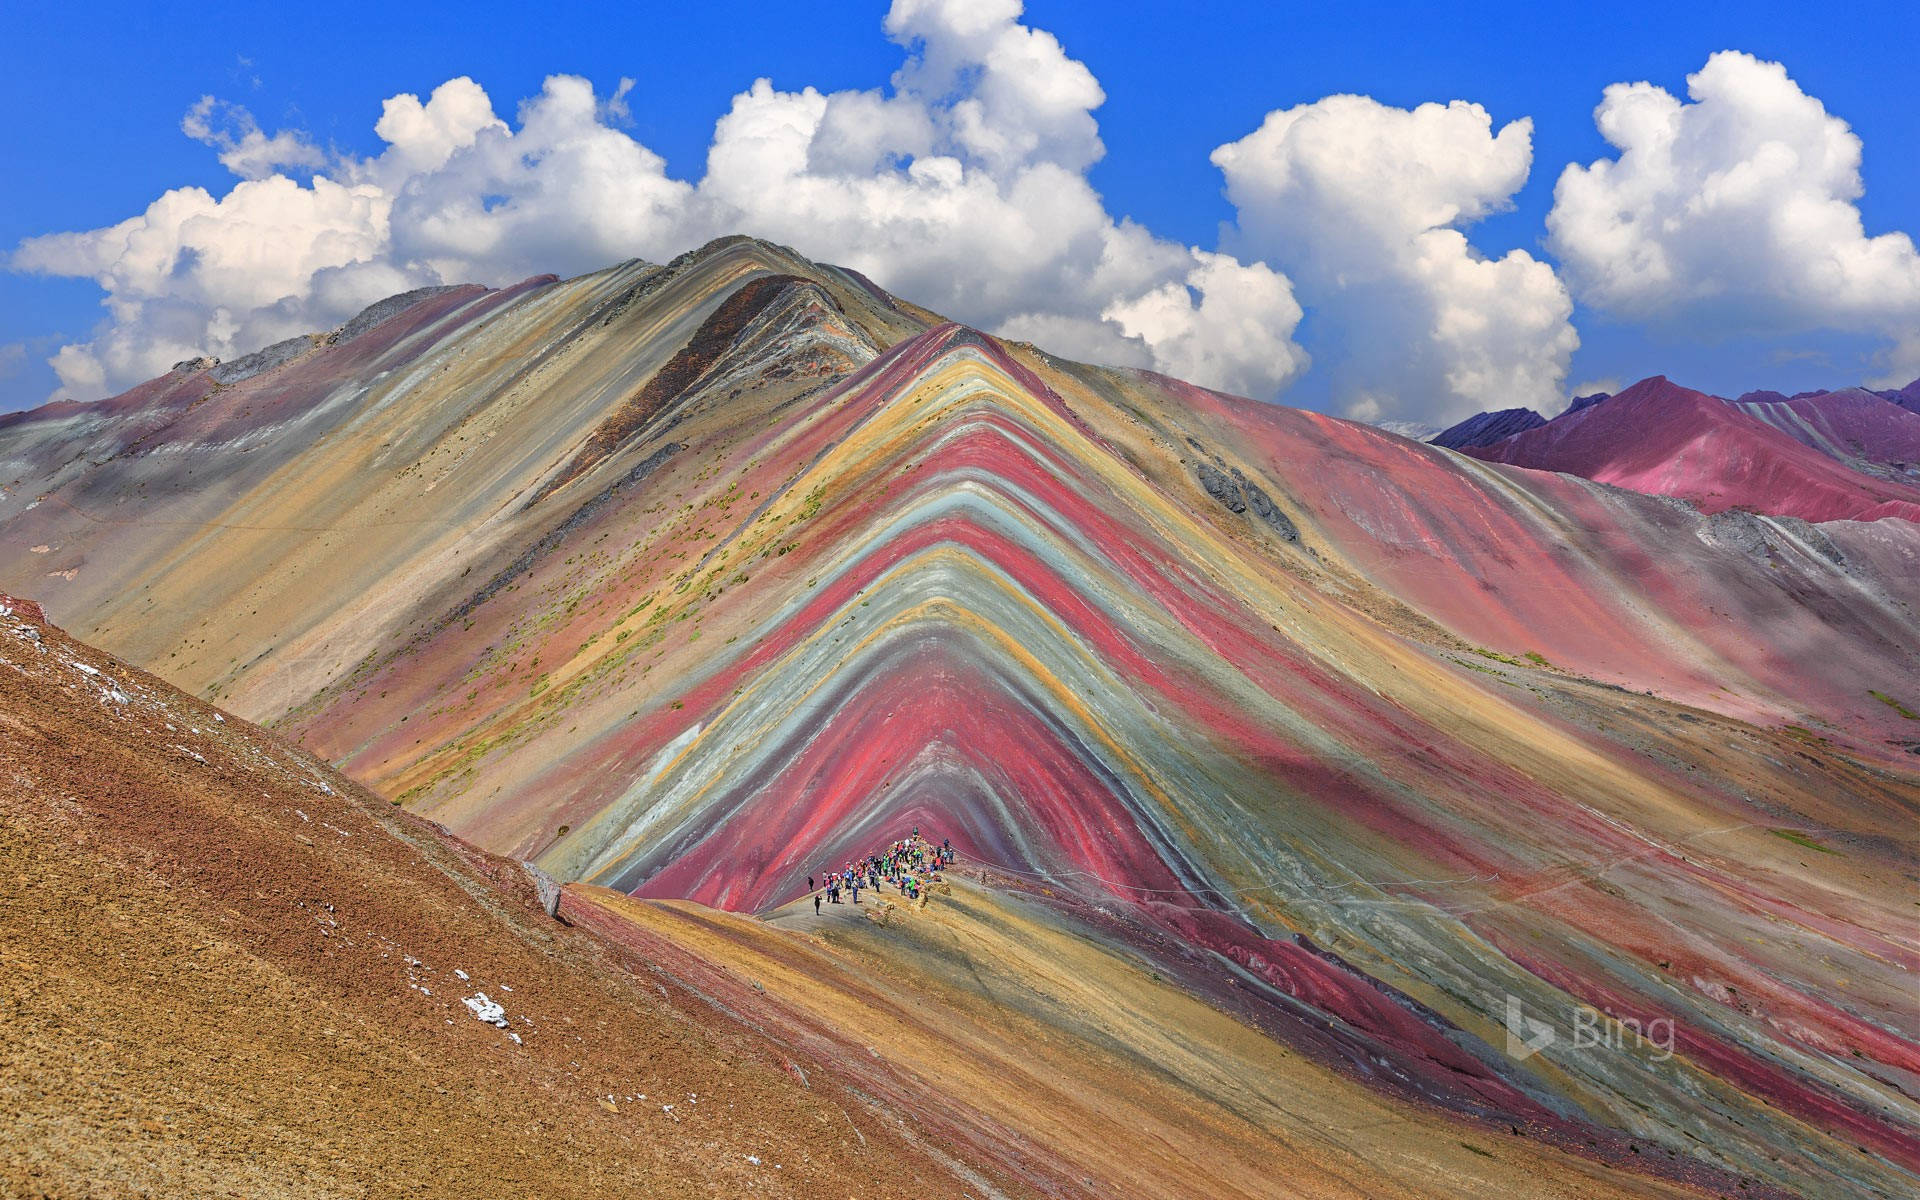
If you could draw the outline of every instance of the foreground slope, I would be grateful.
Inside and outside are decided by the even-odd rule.
[[[949,836],[975,866],[1113,916],[1113,942],[1191,997],[1234,1007],[1286,1052],[1394,1104],[1663,1177],[1859,1195],[1904,1195],[1920,1171],[1912,900],[1920,666],[1914,598],[1920,527],[1903,520],[1808,522],[1719,512],[1560,475],[1480,463],[1343,421],[1236,400],[1152,375],[1084,367],[961,329],[780,248],[733,240],[680,260],[532,287],[488,316],[403,338],[280,429],[117,444],[117,415],[92,413],[93,462],[67,466],[72,414],[41,414],[0,437],[15,492],[0,508],[0,578],[42,579],[55,609],[104,643],[286,731],[363,781],[485,846],[596,886],[750,912],[781,910],[823,869],[920,825]],[[1630,1041],[1598,1052],[1568,1037],[1576,1014],[1675,1022],[1674,1054]],[[1508,1054],[1503,1025],[1515,1006],[1563,1034],[1537,1055]],[[992,921],[998,952],[1037,962],[1020,922]],[[239,423],[245,406],[223,390],[193,411]],[[242,382],[264,398],[278,374]]]
[[[1425,1106],[1399,1104],[1285,1047],[1259,999],[1222,983],[1201,957],[1172,964],[1141,955],[1130,914],[1068,898],[1002,872],[965,867],[949,873],[924,906],[865,893],[861,905],[786,906],[758,920],[677,901],[648,901],[577,884],[566,889],[563,914],[676,970],[757,1023],[784,1030],[887,1103],[939,1116],[979,1146],[1080,1186],[1093,1196],[1345,1197],[1458,1196],[1701,1196],[1740,1188],[1740,1181],[1670,1159],[1651,1144],[1610,1138],[1603,1149],[1553,1147],[1547,1130],[1463,1119]],[[1634,1169],[1658,1153],[1659,1172]]]
[[[0,1053],[0,1191],[9,1196],[715,1195],[849,1195],[882,1169],[923,1195],[993,1190],[991,1179],[917,1140],[897,1116],[861,1102],[809,1057],[715,1011],[680,980],[547,917],[520,865],[480,854],[401,813],[287,744],[62,635],[21,602],[0,596],[0,866],[9,882],[0,901],[1,993],[8,1031]],[[462,999],[480,995],[502,1004],[504,1028],[477,1020]]]

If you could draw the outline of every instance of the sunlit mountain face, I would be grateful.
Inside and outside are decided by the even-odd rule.
[[[1906,1196],[1920,1183],[1915,831],[1920,813],[1920,500],[1900,454],[1836,454],[1847,433],[1762,400],[1735,406],[1657,380],[1463,453],[1139,371],[1087,366],[975,331],[779,246],[729,237],[663,266],[634,261],[574,279],[408,293],[344,327],[225,364],[198,359],[114,399],[0,417],[0,581],[80,639],[276,733],[396,806],[564,884],[558,915],[883,1105],[983,1192],[1089,1195],[1736,1194]],[[815,911],[817,882],[918,832],[956,852],[950,869]]]

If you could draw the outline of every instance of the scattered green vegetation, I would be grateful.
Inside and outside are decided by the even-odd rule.
[[[1838,854],[1839,852],[1827,847],[1810,837],[1798,831],[1789,829],[1771,829],[1772,834],[1798,845],[1826,854]]]
[[[1464,668],[1488,675],[1500,682],[1516,688],[1522,688],[1520,684],[1508,678],[1499,672],[1460,657],[1449,655],[1449,660]]]
[[[1916,713],[1896,698],[1876,690],[1869,690],[1869,695],[1891,708],[1902,717],[1911,720],[1920,720],[1920,713]]]
[[[1472,647],[1473,653],[1491,660],[1518,667],[1533,666],[1546,667],[1551,665],[1549,661],[1537,651],[1528,651],[1522,659],[1483,647]]]
[[[1803,726],[1795,724],[1789,724],[1782,727],[1782,732],[1788,736],[1800,741],[1817,745],[1826,745],[1829,739]]]

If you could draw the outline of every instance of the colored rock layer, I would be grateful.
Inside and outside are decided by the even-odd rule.
[[[9,882],[0,911],[0,994],[7,1034],[0,1046],[0,1193],[10,1197],[146,1196],[599,1196],[846,1195],[864,1190],[880,1163],[919,1195],[950,1195],[981,1186],[1034,1196],[1018,1174],[937,1128],[866,1103],[816,1056],[745,1024],[622,947],[548,919],[521,865],[483,855],[383,802],[303,752],[43,625],[19,602],[0,595],[0,862]],[[495,1021],[476,1020],[482,997],[501,1007]]]
[[[1740,400],[1739,409],[1806,445],[1860,471],[1906,484],[1920,483],[1920,412],[1909,411],[1879,393],[1857,388],[1773,401]]]
[[[1813,521],[1899,519],[1920,522],[1920,485],[1870,477],[1846,467],[1796,434],[1790,436],[1746,409],[1654,377],[1594,405],[1564,414],[1550,423],[1490,445],[1463,448],[1463,452],[1486,461],[1566,473],[1643,492],[1691,500],[1708,514],[1739,510]]]
[[[1098,1046],[1107,1091],[1116,1054],[1236,1115],[1248,1096],[1329,1096],[1260,1109],[1258,1134],[1296,1147],[1390,1109],[1412,1124],[1442,1118],[1497,1164],[1617,1163],[1616,1187],[1901,1197],[1920,1180],[1920,1035],[1912,1002],[1920,677],[1914,601],[1920,526],[1903,519],[1807,524],[1468,459],[1356,424],[1219,395],[1146,373],[1085,367],[948,324],[848,273],[733,239],[673,262],[423,302],[369,331],[181,404],[179,380],[101,407],[30,414],[0,430],[0,582],[33,587],[51,613],[104,646],[281,730],[370,786],[490,850],[541,863],[617,937],[716,967],[778,959],[795,978],[843,978],[844,962],[686,901],[806,927],[805,877],[921,826],[950,837],[985,890],[901,954],[901,993],[944,1005],[986,961],[1009,973],[980,993],[1064,995],[1009,1045],[1013,1060],[1047,1046]],[[1121,1001],[1146,974],[1264,1039],[1215,1068],[1172,1051],[1182,1019],[1077,1005],[1052,966],[1069,946],[1099,947]],[[1864,515],[1879,484],[1714,401],[1816,515]],[[860,1046],[868,1013],[815,1008],[794,981],[763,983],[768,1004],[833,1045]],[[1318,1166],[1363,1153],[1386,1180],[1360,1194],[1418,1187],[1437,1142],[1405,1162],[1389,1137],[1342,1141]],[[1013,1132],[1077,1167],[1090,1151],[1047,1119],[1036,1088],[1007,1098]],[[1595,439],[1663,380],[1580,411]],[[1555,1031],[1536,1054],[1506,1043],[1514,1015]],[[1579,1191],[1581,1175],[1541,1164],[1541,1188]],[[1594,1012],[1674,1034],[1656,1043]],[[1307,1075],[1275,1074],[1273,1047]],[[1179,1190],[1168,1174],[1135,1194]]]

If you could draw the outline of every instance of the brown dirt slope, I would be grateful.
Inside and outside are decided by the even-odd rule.
[[[903,1192],[940,1196],[1024,1191],[980,1176],[888,1112],[690,993],[680,979],[543,914],[530,878],[512,861],[482,855],[381,801],[289,745],[41,624],[33,607],[0,596],[0,1065],[0,1193],[9,1196],[850,1196],[879,1174]],[[477,1020],[462,1000],[481,992],[504,1006],[508,1029]]]

